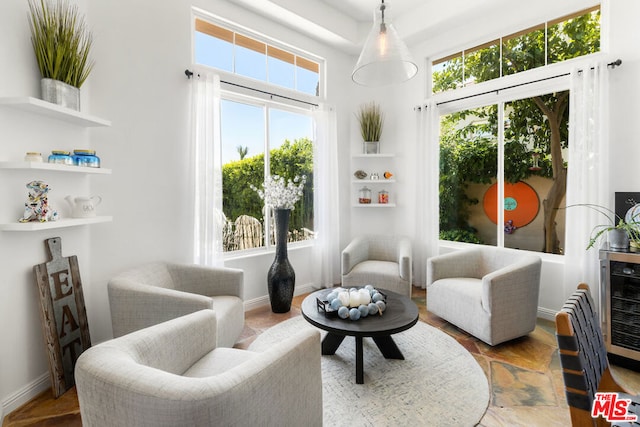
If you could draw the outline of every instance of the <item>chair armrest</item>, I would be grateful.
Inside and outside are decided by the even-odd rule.
[[[399,274],[401,278],[410,282],[411,284],[412,278],[412,249],[411,242],[409,238],[404,237],[399,239],[398,244],[398,254]]]
[[[207,296],[221,296],[225,295],[236,296],[243,300],[244,285],[243,287],[243,270],[224,267],[205,267],[197,265],[168,264],[169,270],[174,282],[176,289],[186,292]]]
[[[367,240],[361,237],[355,237],[342,252],[342,275],[346,275],[359,263],[367,260],[369,248]]]
[[[486,275],[482,279],[482,304],[485,310],[491,313],[495,313],[495,309],[499,308],[504,311],[510,311],[518,307],[533,307],[537,308],[539,292],[541,267],[541,261],[540,257],[534,256],[529,256],[516,263],[502,268]]]
[[[108,284],[108,292],[114,338],[131,332],[194,312],[205,309],[213,310],[213,303],[210,297],[160,287],[140,284],[126,279],[112,279]]]
[[[432,257],[427,260],[427,286],[440,279],[457,277],[480,278],[481,257],[481,253],[479,249],[473,249],[469,250],[463,250],[449,253]]]

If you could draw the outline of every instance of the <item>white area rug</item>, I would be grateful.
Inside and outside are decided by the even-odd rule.
[[[324,426],[430,426],[457,427],[474,426],[481,420],[489,401],[488,382],[481,368],[470,353],[448,335],[420,321],[413,328],[392,336],[406,360],[389,360],[384,358],[371,338],[364,338],[364,385],[355,384],[355,339],[347,336],[334,356],[322,356]],[[250,346],[249,350],[261,350],[303,328],[314,328],[300,316],[279,324],[262,333]]]

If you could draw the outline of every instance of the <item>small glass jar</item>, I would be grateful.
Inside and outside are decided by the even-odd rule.
[[[43,162],[43,158],[40,152],[27,152],[24,158],[25,163],[26,162]]]
[[[383,204],[388,204],[389,200],[389,195],[387,191],[386,190],[382,190],[378,192],[378,203]]]
[[[51,155],[48,158],[48,163],[51,163],[67,165],[73,165],[73,160],[68,151],[57,150],[53,150]]]
[[[95,155],[95,150],[79,149],[75,149],[73,157],[73,164],[78,166],[100,168],[100,161],[99,157]]]
[[[371,202],[371,191],[368,187],[364,187],[359,190],[359,198],[358,200],[360,204],[370,204]]]

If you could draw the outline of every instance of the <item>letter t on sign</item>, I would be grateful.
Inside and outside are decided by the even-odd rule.
[[[45,345],[48,351],[49,366],[53,392],[56,399],[76,383],[73,374],[76,360],[82,352],[91,346],[77,256],[63,257],[61,249],[61,239],[58,237],[45,240],[45,246],[48,252],[50,260],[46,263],[34,265],[34,272],[39,293],[41,318]]]

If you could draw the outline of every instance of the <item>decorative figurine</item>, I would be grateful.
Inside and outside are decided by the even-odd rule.
[[[394,175],[390,172],[388,171],[385,171],[383,175],[383,176],[385,179],[389,179]]]
[[[36,221],[43,222],[58,220],[58,212],[50,208],[48,202],[48,193],[50,189],[48,185],[41,181],[31,181],[26,186],[28,190],[28,199],[25,203],[25,207],[23,217],[18,220],[22,223]]]
[[[365,171],[361,170],[357,170],[354,174],[354,176],[358,179],[363,179],[367,177],[367,173]]]
[[[507,220],[504,227],[504,230],[506,234],[512,234],[517,228],[518,227],[513,224],[513,220]]]

